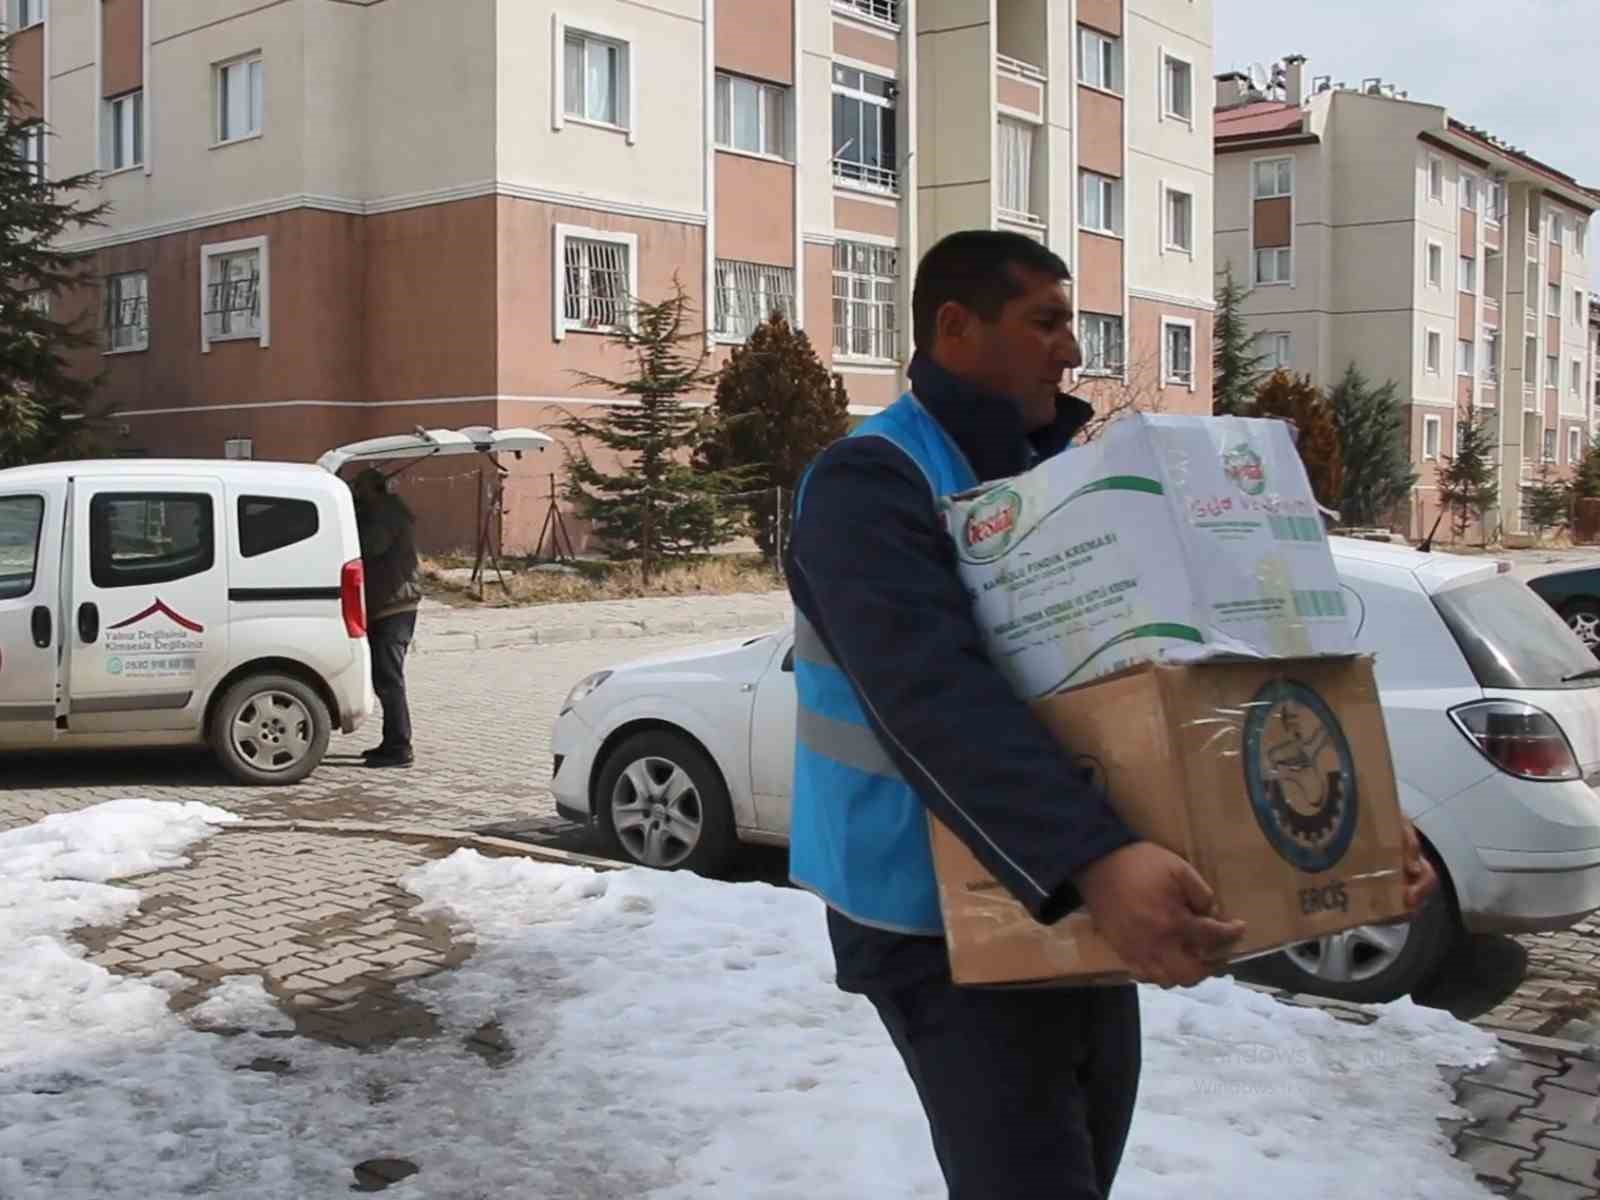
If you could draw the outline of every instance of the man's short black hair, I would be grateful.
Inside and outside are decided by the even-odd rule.
[[[925,352],[933,347],[937,313],[946,302],[955,301],[974,311],[984,321],[996,321],[1004,305],[1023,291],[1012,269],[1016,267],[1037,271],[1059,281],[1072,279],[1066,263],[1055,253],[1025,234],[995,230],[968,230],[949,234],[927,251],[918,267],[912,300],[913,336],[916,347]]]

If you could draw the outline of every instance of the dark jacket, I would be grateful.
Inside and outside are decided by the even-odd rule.
[[[372,621],[418,608],[421,598],[413,516],[405,504],[396,496],[385,494],[372,503],[357,505],[357,522],[365,575],[365,594],[368,619]]]
[[[791,597],[861,692],[880,742],[929,809],[956,830],[969,827],[947,810],[953,796],[981,833],[965,839],[978,859],[1040,922],[1052,923],[1082,903],[1070,879],[1084,866],[1135,839],[1101,793],[1089,785],[988,658],[925,476],[901,450],[880,438],[850,438],[834,444],[816,461],[785,553]],[[1084,401],[1062,395],[1055,424],[1029,436],[1014,402],[987,396],[918,355],[908,372],[918,400],[952,437],[982,481],[1011,476],[1065,449],[1093,412]],[[946,969],[944,941],[870,929],[829,913],[840,986],[852,991],[888,986]]]

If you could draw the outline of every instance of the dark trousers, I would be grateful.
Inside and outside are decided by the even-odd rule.
[[[1135,1105],[1141,1062],[1140,1023],[1137,992],[1134,986],[1012,990],[957,987],[944,977],[868,994],[900,1052],[921,1099],[951,1200],[1103,1200],[1108,1197],[1124,1148]]]
[[[404,679],[405,659],[415,631],[417,612],[411,611],[383,617],[371,623],[368,632],[374,690],[382,707],[383,717],[382,747],[389,751],[407,753],[412,750],[412,727]]]

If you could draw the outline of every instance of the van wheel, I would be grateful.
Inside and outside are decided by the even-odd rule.
[[[711,876],[725,869],[737,848],[736,831],[728,792],[719,770],[691,739],[667,730],[651,730],[628,738],[611,753],[599,774],[592,798],[599,833],[608,850],[640,865],[662,869],[680,869]]]
[[[287,675],[267,674],[246,677],[230,687],[214,711],[210,732],[211,747],[226,770],[243,783],[258,785],[287,785],[302,781],[321,762],[331,738],[331,717],[322,699],[306,683]]]

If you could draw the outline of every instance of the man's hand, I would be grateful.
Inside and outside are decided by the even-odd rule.
[[[1405,878],[1406,882],[1405,899],[1410,917],[1414,918],[1419,914],[1429,898],[1438,889],[1439,879],[1430,861],[1423,852],[1415,826],[1410,820],[1403,820]]]
[[[1164,986],[1192,986],[1223,967],[1246,930],[1243,921],[1222,921],[1215,918],[1215,895],[1210,887],[1185,859],[1151,842],[1135,842],[1100,858],[1081,871],[1074,881],[1099,931],[1139,980]]]

